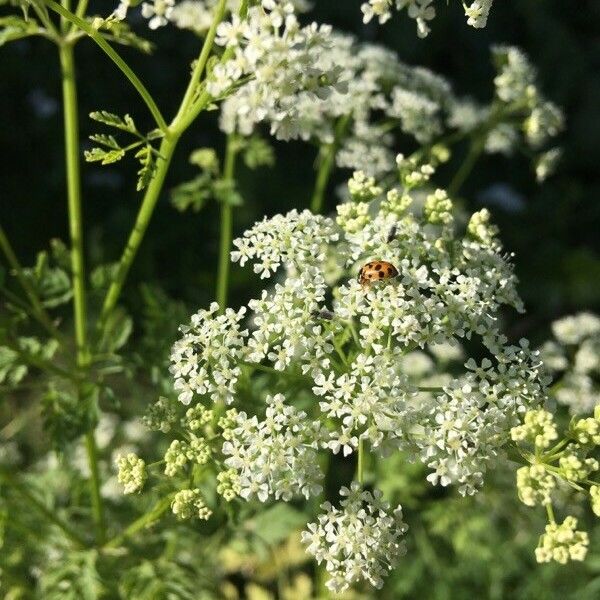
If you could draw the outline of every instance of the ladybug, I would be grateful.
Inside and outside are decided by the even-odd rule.
[[[369,286],[372,282],[387,279],[395,278],[399,273],[398,269],[388,261],[376,260],[367,263],[360,269],[358,277],[359,283],[364,287]]]

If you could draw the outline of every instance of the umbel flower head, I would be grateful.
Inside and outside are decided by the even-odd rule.
[[[238,496],[247,500],[310,498],[320,494],[323,474],[319,466],[319,451],[349,456],[361,448],[383,458],[400,448],[430,469],[428,480],[434,485],[457,485],[462,495],[476,492],[491,461],[498,460],[521,414],[538,406],[546,396],[547,382],[538,355],[525,340],[510,345],[497,329],[498,312],[506,305],[523,311],[509,257],[503,252],[488,211],[476,212],[463,227],[455,217],[452,200],[445,191],[427,188],[433,167],[399,158],[401,184],[388,189],[364,173],[355,173],[349,183],[349,201],[339,206],[335,218],[294,211],[258,222],[233,243],[232,261],[253,264],[254,272],[269,283],[259,296],[237,311],[213,306],[194,315],[173,348],[171,368],[181,402],[191,405],[185,419],[192,439],[212,417],[195,406],[235,402],[250,391],[258,402],[231,408],[217,420],[223,464],[217,477],[218,492],[228,501]],[[400,513],[391,513],[378,492],[372,494],[354,484],[337,510],[324,504],[325,512],[304,536],[310,552],[327,565],[330,589],[341,590],[362,579],[378,586],[404,548],[398,539],[405,529]],[[454,348],[466,339],[479,344],[483,358],[466,360],[462,373],[447,374],[441,387],[418,386],[440,348]],[[194,451],[181,441],[169,450],[166,467],[176,475],[190,462],[209,460],[203,445]],[[356,276],[366,263],[392,265],[387,276],[360,283]],[[417,349],[425,367],[408,369]]]
[[[326,583],[328,588],[337,593],[343,592],[351,585],[362,580],[367,581],[377,588],[382,587],[384,577],[392,570],[406,550],[402,537],[408,528],[402,519],[402,510],[400,506],[391,511],[389,503],[382,500],[382,493],[378,490],[371,492],[363,490],[358,482],[352,482],[350,489],[342,487],[339,494],[344,498],[340,503],[340,508],[335,508],[328,501],[320,506],[323,511],[316,523],[309,523],[306,530],[302,533],[302,540],[307,546],[308,553],[314,556],[318,563],[325,562],[325,567],[330,577]]]
[[[298,376],[316,400],[305,425],[286,426],[287,418],[297,418],[279,396],[269,399],[266,409],[282,414],[264,421],[244,413],[237,416],[228,431],[228,466],[239,471],[243,495],[265,498],[272,494],[313,494],[314,480],[293,462],[310,463],[296,453],[321,448],[348,456],[357,449],[360,438],[382,456],[399,447],[419,457],[432,471],[429,480],[434,484],[458,483],[462,493],[473,493],[482,480],[488,461],[495,458],[521,413],[543,400],[547,381],[540,370],[540,359],[524,340],[511,346],[497,330],[497,313],[504,304],[523,310],[509,258],[503,252],[487,212],[475,213],[462,234],[453,220],[451,199],[438,190],[422,209],[410,206],[415,190],[396,188],[386,191],[364,175],[355,174],[350,185],[355,199],[339,207],[337,220],[296,211],[259,222],[236,241],[232,259],[240,263],[254,262],[254,271],[266,280],[277,273],[277,281],[239,311],[228,310],[219,315],[216,304],[194,316],[173,349],[171,368],[182,403],[205,399],[233,403],[242,369],[265,368]],[[479,339],[489,356],[478,363],[468,359],[465,371],[440,389],[421,391],[400,368],[402,357],[418,348],[426,351],[441,344],[455,345],[459,339]],[[395,265],[399,276],[362,287],[355,278],[361,265],[372,259],[383,259]],[[278,440],[271,449],[266,443],[269,439]],[[324,266],[332,264],[337,266],[329,273]]]

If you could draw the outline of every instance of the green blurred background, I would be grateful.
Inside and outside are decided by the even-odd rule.
[[[528,336],[536,343],[546,338],[551,320],[582,309],[600,312],[600,1],[496,0],[486,30],[468,28],[459,1],[440,7],[429,38],[418,40],[411,20],[397,16],[383,27],[361,24],[360,0],[316,0],[313,12],[303,18],[327,22],[357,37],[395,49],[406,63],[423,65],[449,78],[458,93],[484,99],[491,97],[493,72],[488,49],[494,43],[518,44],[538,67],[541,86],[548,98],[564,108],[567,126],[559,141],[565,153],[556,175],[538,187],[525,157],[483,157],[462,190],[465,204],[473,210],[487,204],[492,211],[507,249],[516,254],[515,262],[528,312],[524,317],[506,317],[510,337]],[[426,487],[420,473],[391,476],[381,473],[388,495],[400,494],[411,521],[411,550],[420,558],[403,563],[384,597],[489,598],[600,598],[600,542],[597,530],[592,536],[593,551],[585,565],[533,567],[532,537],[518,531],[542,531],[543,520],[499,490],[511,489],[513,473],[495,473],[487,493],[466,501]],[[67,240],[66,201],[64,190],[62,123],[57,54],[51,45],[38,39],[16,42],[0,49],[0,219],[24,264],[29,264],[52,236]],[[210,203],[201,213],[179,213],[170,206],[168,190],[196,174],[186,158],[196,146],[224,147],[215,112],[200,119],[182,139],[162,197],[128,283],[124,300],[136,315],[141,282],[153,283],[194,310],[214,298],[218,206]],[[135,163],[125,161],[106,167],[83,163],[85,229],[88,262],[94,265],[118,258],[141,199],[135,191]],[[276,167],[252,172],[240,167],[240,190],[245,202],[235,215],[236,235],[259,217],[309,205],[317,149],[300,141],[276,145]],[[130,112],[142,130],[151,124],[148,115],[131,86],[94,44],[84,40],[77,49],[83,151],[88,136],[99,128],[85,116],[92,110],[104,109],[119,114]],[[198,42],[194,35],[165,27],[151,37],[158,47],[150,58],[128,48],[121,51],[149,88],[166,115],[172,114],[188,76],[188,65],[197,52]],[[250,271],[232,267],[231,304],[238,305],[256,293],[259,282]],[[459,148],[452,162],[439,173],[443,185],[466,150]],[[338,171],[329,189],[328,208],[334,206],[334,187],[349,175]],[[106,14],[113,2],[91,2],[91,9]],[[133,26],[146,35],[145,21]]]

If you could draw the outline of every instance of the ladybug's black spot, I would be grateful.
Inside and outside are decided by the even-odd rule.
[[[379,271],[378,276],[380,277],[378,278],[383,278],[385,275],[383,271]]]
[[[376,271],[380,271],[382,269],[382,265],[380,264],[376,264],[378,265],[374,265],[376,266],[374,267]]]

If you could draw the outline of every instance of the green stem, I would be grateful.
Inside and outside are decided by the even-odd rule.
[[[62,83],[64,114],[65,156],[67,185],[69,228],[71,243],[70,251],[73,286],[74,319],[75,323],[75,335],[79,366],[84,366],[89,359],[88,355],[86,326],[87,320],[83,246],[81,197],[80,176],[78,108],[73,49],[71,45],[64,44],[59,49],[62,77]]]
[[[470,145],[469,150],[463,162],[455,174],[448,187],[448,194],[450,197],[454,197],[462,186],[473,169],[485,146],[485,136],[481,135],[480,137],[473,140]]]
[[[59,48],[62,77],[64,116],[65,155],[67,184],[69,227],[71,242],[71,265],[73,285],[75,335],[77,351],[76,358],[78,367],[83,370],[89,368],[90,358],[87,336],[87,317],[83,239],[83,230],[81,196],[78,109],[73,46],[64,42]],[[91,474],[90,481],[90,493],[92,501],[92,511],[96,532],[97,543],[101,544],[104,539],[105,526],[102,499],[100,493],[100,484],[96,444],[93,431],[88,431],[85,436],[86,451]],[[81,383],[78,387],[79,403],[87,402]]]
[[[92,505],[92,513],[96,529],[96,540],[99,545],[104,543],[106,528],[105,524],[103,503],[100,491],[101,486],[100,481],[96,443],[93,430],[85,433],[85,443],[91,477],[90,478],[90,489]]]
[[[547,514],[549,521],[553,524],[556,522],[555,519],[553,508],[550,502],[545,505],[546,506]]]
[[[187,112],[194,99],[201,78],[212,50],[217,28],[223,19],[227,6],[227,0],[220,0],[215,9],[214,15],[209,29],[207,33],[198,59],[195,64],[190,81],[188,85],[183,99],[178,112],[172,124],[174,128],[178,127],[182,118]]]
[[[178,141],[183,132],[187,129],[210,100],[210,96],[205,93],[202,102],[184,110],[183,106],[193,101],[197,86],[198,80],[202,73],[210,55],[213,45],[217,27],[223,17],[223,11],[217,10],[201,51],[179,111],[169,127],[165,126],[165,130],[170,134],[163,138],[158,152],[159,156],[155,173],[147,189],[129,238],[118,265],[117,275],[111,284],[104,300],[98,326],[101,332],[104,327],[108,316],[115,307],[123,287],[124,282],[142,241],[161,191],[174,152]],[[223,4],[222,0],[219,5]]]
[[[217,280],[216,300],[219,305],[219,312],[223,313],[227,304],[228,284],[230,265],[230,255],[232,240],[233,218],[233,207],[225,198],[221,203],[220,239]],[[235,164],[238,146],[237,141],[234,135],[230,134],[227,138],[227,142],[223,174],[223,180],[226,185],[233,187]]]
[[[24,271],[1,225],[0,226],[0,248],[4,254],[18,281],[27,296],[36,317],[40,322],[53,337],[60,337],[60,335],[44,307],[35,290],[25,275]]]
[[[49,521],[56,525],[77,545],[84,548],[88,545],[85,539],[80,536],[78,532],[74,529],[66,522],[59,518],[54,510],[50,510],[27,489],[28,488],[11,475],[7,473],[1,473],[0,477],[6,481],[12,488]]]
[[[348,126],[350,119],[350,114],[340,118],[336,126],[334,140],[330,144],[321,147],[319,154],[319,167],[310,206],[311,211],[316,214],[320,213],[323,208],[325,192],[333,170],[335,158],[340,141]]]
[[[162,189],[164,181],[178,141],[178,136],[163,137],[159,150],[160,157],[157,161],[155,173],[147,189],[125,248],[119,262],[117,272],[109,288],[104,300],[98,325],[99,331],[103,330],[108,317],[116,305],[126,278],[146,231]]]
[[[111,548],[118,547],[124,540],[145,528],[155,521],[168,509],[171,504],[174,494],[170,494],[170,495],[157,502],[153,508],[130,524],[124,531],[107,542],[104,546],[104,548]]]
[[[153,116],[159,128],[166,133],[168,132],[168,126],[162,114],[153,99],[151,95],[138,77],[121,57],[104,38],[99,32],[83,19],[69,11],[53,0],[44,0],[48,7],[59,15],[72,23],[87,34],[109,57],[130,81],[138,92]]]

